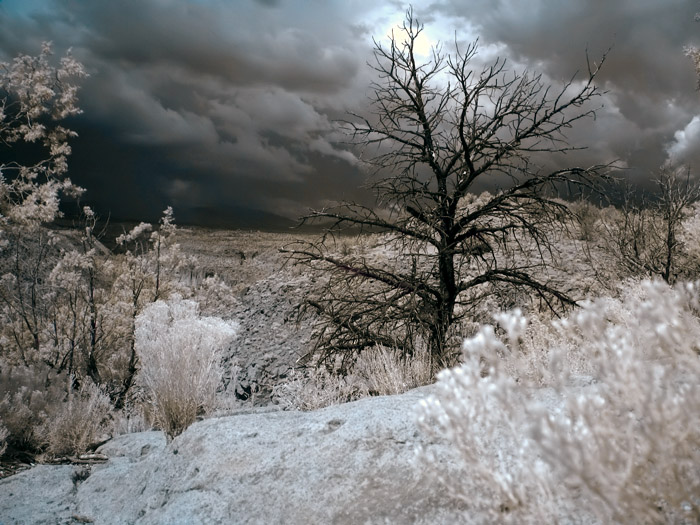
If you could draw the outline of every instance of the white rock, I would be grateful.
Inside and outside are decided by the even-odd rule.
[[[71,479],[75,466],[40,466],[0,482],[0,521],[5,525],[12,523],[56,523],[75,514],[101,524],[280,524],[385,523],[446,524],[484,521],[477,516],[469,516],[432,481],[427,478],[415,460],[415,446],[419,443],[447,462],[449,449],[440,441],[429,442],[418,430],[413,416],[416,403],[430,393],[432,387],[424,387],[399,396],[369,398],[312,412],[263,412],[208,419],[196,423],[167,445],[161,433],[150,432],[121,436],[98,450],[111,458],[107,463],[92,466],[90,477],[75,486]]]

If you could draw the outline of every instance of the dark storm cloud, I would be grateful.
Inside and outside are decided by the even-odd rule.
[[[406,5],[397,1],[189,0],[153,0],[149,1],[7,0],[0,2],[0,53],[5,60],[20,52],[37,54],[41,40],[52,40],[59,55],[69,47],[91,72],[81,90],[82,115],[71,123],[81,135],[75,142],[70,175],[88,189],[87,197],[118,215],[152,215],[171,203],[187,217],[187,209],[227,215],[227,209],[257,209],[289,216],[337,198],[363,199],[367,195],[358,189],[365,176],[354,154],[348,149],[332,121],[349,111],[364,112],[372,74],[365,64],[371,57],[372,36],[382,39],[401,19]],[[698,40],[700,26],[692,22],[695,5],[678,0],[566,1],[470,0],[417,3],[415,13],[427,23],[430,40],[447,40],[480,37],[484,60],[496,53],[509,58],[514,67],[526,66],[544,73],[551,82],[560,83],[585,66],[585,48],[594,60],[610,46],[614,46],[600,79],[608,92],[597,120],[584,123],[568,134],[573,143],[590,145],[588,152],[573,154],[569,159],[591,164],[617,158],[647,175],[670,155],[700,164],[700,110],[690,61],[683,56],[683,46]]]
[[[484,42],[502,44],[513,61],[547,74],[552,81],[568,79],[576,71],[586,71],[586,50],[591,61],[597,61],[611,47],[598,81],[608,92],[603,101],[605,107],[598,112],[598,121],[585,123],[569,135],[577,143],[591,145],[591,154],[609,154],[621,160],[640,176],[646,176],[670,158],[700,166],[700,137],[694,117],[700,113],[698,92],[693,91],[694,73],[690,60],[682,53],[686,45],[700,42],[700,26],[693,20],[695,11],[700,10],[700,4],[686,0],[603,0],[569,1],[535,0],[524,2],[513,0],[476,0],[469,3],[479,16],[471,16],[464,8],[464,1],[437,1],[431,9],[453,18],[467,20],[474,24]]]
[[[307,206],[358,185],[361,179],[353,154],[333,144],[338,137],[323,107],[346,110],[345,104],[333,102],[333,97],[353,101],[354,81],[364,61],[366,46],[352,40],[352,26],[339,17],[343,10],[330,10],[321,2],[315,3],[312,15],[297,8],[278,13],[279,3],[265,2],[264,8],[252,2],[192,2],[185,1],[57,2],[0,19],[3,49],[10,55],[25,47],[28,52],[42,40],[53,40],[58,51],[72,45],[74,54],[87,65],[92,76],[83,83],[80,102],[86,113],[74,124],[81,135],[74,148],[74,164],[85,170],[88,166],[81,144],[91,147],[90,160],[100,155],[104,161],[88,173],[72,173],[98,201],[112,196],[108,206],[127,214],[142,213],[144,196],[160,208],[167,199],[180,206],[235,206],[268,207],[277,200],[294,201],[294,194],[301,196],[295,208],[288,203],[288,212],[298,214]],[[324,157],[334,158],[349,166],[344,177],[328,176],[311,195],[306,191],[307,179],[320,168],[310,162]],[[140,165],[132,170],[145,179],[138,185],[142,198],[136,199],[132,192],[113,192],[112,177],[126,179],[124,153]],[[14,33],[34,36],[34,42],[12,37],[11,28],[21,28]],[[120,166],[119,174],[111,172],[114,165]],[[6,3],[7,15],[13,14]]]

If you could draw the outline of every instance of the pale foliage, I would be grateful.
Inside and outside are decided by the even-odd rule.
[[[49,443],[35,432],[45,422],[40,410],[30,410],[28,397],[50,388],[71,392],[71,385],[64,377],[72,375],[80,385],[87,381],[100,385],[109,394],[114,405],[130,412],[117,416],[120,431],[148,428],[153,409],[142,405],[144,393],[133,388],[138,369],[147,374],[148,361],[139,360],[135,345],[135,323],[138,315],[160,297],[168,297],[178,293],[201,302],[211,312],[231,290],[215,276],[199,281],[190,278],[197,261],[182,254],[175,240],[176,231],[172,209],[167,208],[158,226],[142,224],[118,238],[121,253],[112,256],[97,239],[95,231],[96,217],[89,208],[84,208],[84,229],[61,235],[37,227],[38,238],[15,246],[16,254],[0,261],[9,270],[0,281],[0,348],[8,366],[33,371],[37,376],[24,396],[19,394],[5,401],[9,410],[15,410],[27,424],[7,424],[12,447],[33,452],[43,451]],[[62,408],[50,405],[44,414],[50,419]]]
[[[175,292],[185,292],[184,287],[178,285],[177,274],[187,262],[174,238],[177,230],[174,220],[173,208],[167,207],[164,211],[157,229],[148,223],[141,223],[129,231],[116,238],[117,245],[122,249],[123,257],[119,260],[122,266],[119,276],[117,286],[129,289],[134,306],[139,312],[143,304],[154,301]]]
[[[136,350],[142,366],[136,380],[146,391],[157,424],[171,437],[176,436],[194,422],[198,414],[207,412],[215,407],[216,393],[222,379],[221,351],[235,334],[236,324],[217,318],[199,316],[199,307],[196,302],[175,297],[166,302],[161,300],[147,306],[136,318],[135,338]]]
[[[18,156],[0,166],[0,352],[8,369],[28,370],[29,380],[3,391],[0,409],[10,448],[32,452],[73,453],[84,447],[97,413],[111,403],[130,412],[119,418],[121,429],[146,427],[144,411],[132,387],[138,369],[144,378],[157,376],[161,369],[148,376],[148,352],[139,364],[135,346],[135,319],[147,306],[157,300],[179,294],[201,301],[208,311],[218,308],[230,289],[216,277],[192,280],[198,261],[181,253],[175,239],[176,230],[172,207],[165,210],[158,226],[143,223],[118,238],[119,253],[114,257],[100,242],[96,230],[97,218],[90,208],[83,208],[83,227],[74,232],[56,233],[41,225],[58,217],[61,196],[83,192],[66,178],[70,139],[77,135],[61,124],[64,119],[79,114],[76,79],[86,76],[84,68],[67,53],[58,66],[51,65],[51,45],[45,43],[39,56],[18,56],[11,64],[0,63],[0,144],[32,152],[26,158],[41,159],[30,166]],[[199,358],[215,351],[206,346],[218,342],[230,328],[211,326],[211,319],[195,317],[192,321],[195,331],[187,335],[201,339],[194,350]],[[218,361],[206,379],[198,368],[200,384],[181,386],[204,389],[195,396],[209,396],[218,373]],[[105,392],[74,392],[75,385],[86,387],[94,383]],[[185,376],[188,360],[169,367]],[[206,403],[198,401],[194,411],[206,408]],[[205,335],[207,329],[214,329],[214,337]],[[60,401],[66,394],[70,400],[66,405]]]
[[[418,411],[419,426],[431,436],[451,442],[454,456],[451,470],[424,451],[424,457],[433,462],[435,475],[454,496],[498,522],[525,523],[551,523],[572,511],[577,516],[595,516],[603,522],[635,523],[696,522],[700,516],[700,359],[698,352],[700,297],[696,284],[678,285],[674,289],[656,281],[631,286],[624,300],[600,299],[588,304],[568,319],[554,324],[559,336],[546,350],[547,361],[536,382],[524,374],[513,377],[514,363],[522,363],[522,357],[535,349],[526,347],[527,320],[518,312],[496,316],[505,337],[500,337],[493,326],[485,326],[477,336],[464,342],[464,365],[439,373],[436,394],[422,403]],[[571,347],[588,358],[591,376],[587,378],[572,370]],[[541,387],[543,376],[551,388]]]
[[[81,189],[74,186],[69,179],[63,178],[67,170],[67,158],[71,151],[68,140],[77,134],[58,123],[66,118],[80,113],[77,103],[77,86],[73,81],[86,75],[84,67],[69,54],[61,59],[58,67],[50,65],[51,43],[44,43],[39,56],[20,55],[11,63],[0,63],[0,142],[11,145],[21,142],[37,144],[43,149],[44,157],[33,165],[23,165],[17,162],[10,162],[0,165],[0,220],[29,226],[53,220],[57,213],[61,193],[79,193]],[[9,172],[11,176],[7,178],[2,175]]]
[[[0,144],[30,151],[26,158],[34,159],[33,164],[25,162],[19,157],[0,165],[0,248],[2,275],[0,282],[0,342],[5,356],[25,366],[41,363],[62,371],[68,366],[61,358],[69,354],[72,366],[76,348],[85,340],[84,322],[79,318],[86,313],[78,302],[85,286],[78,287],[77,279],[86,273],[94,275],[94,252],[83,241],[83,250],[63,254],[64,261],[52,273],[51,268],[58,256],[57,236],[39,227],[59,216],[59,203],[62,195],[75,195],[83,192],[65,177],[70,149],[69,140],[77,135],[60,123],[65,119],[79,114],[76,80],[86,76],[84,69],[68,52],[57,67],[51,64],[51,45],[45,42],[38,57],[20,55],[11,63],[0,63]],[[99,379],[94,359],[96,347],[95,304],[93,300],[87,317],[92,327],[90,348],[88,352],[94,379]]]

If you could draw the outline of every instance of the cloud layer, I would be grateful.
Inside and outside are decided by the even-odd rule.
[[[70,47],[91,73],[80,93],[84,114],[72,124],[81,136],[74,145],[70,176],[88,189],[88,198],[118,216],[152,216],[170,203],[186,215],[190,209],[225,215],[232,209],[251,209],[293,217],[309,208],[339,198],[367,200],[368,194],[359,187],[367,175],[333,122],[350,111],[365,112],[373,74],[365,64],[371,58],[372,38],[382,39],[403,16],[406,5],[391,1],[328,2],[189,0],[122,1],[0,0],[0,59],[8,59],[20,52],[35,54],[42,40],[52,40],[59,55]],[[607,92],[597,118],[571,131],[571,141],[590,148],[576,161],[595,163],[619,159],[635,178],[645,178],[670,156],[700,167],[700,97],[696,91],[691,62],[683,55],[683,46],[700,42],[700,25],[693,23],[694,6],[683,0],[562,1],[443,0],[415,10],[426,26],[427,42],[466,40],[479,36],[484,60],[497,54],[508,58],[514,68],[524,67],[543,72],[551,83],[561,83],[586,66],[585,50],[593,61],[613,46],[600,79]]]

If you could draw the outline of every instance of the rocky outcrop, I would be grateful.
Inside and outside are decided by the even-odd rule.
[[[284,269],[270,275],[246,287],[238,297],[238,303],[229,315],[240,325],[231,347],[230,359],[240,367],[237,373],[234,390],[237,398],[249,401],[259,406],[269,403],[272,387],[287,376],[296,365],[299,358],[309,346],[312,328],[312,323],[297,323],[297,308],[309,286],[309,279],[303,275]]]
[[[439,443],[424,443],[413,419],[413,407],[425,393],[425,388],[399,396],[372,398],[308,413],[271,411],[208,419],[195,424],[169,444],[158,431],[120,436],[98,449],[110,458],[106,464],[92,466],[86,474],[84,466],[41,466],[0,481],[0,522],[6,524],[93,522],[103,524],[304,523],[454,523],[461,513],[431,484],[425,482],[416,466],[414,448],[418,443],[439,448]]]
[[[103,524],[353,524],[394,523],[426,524],[493,523],[493,516],[479,515],[473,504],[492,498],[493,494],[471,493],[467,501],[455,499],[434,477],[434,472],[446,473],[455,463],[454,451],[443,439],[429,438],[418,429],[414,416],[416,404],[436,387],[428,386],[397,396],[373,397],[312,412],[287,412],[266,408],[248,408],[246,412],[197,422],[168,444],[161,432],[145,432],[119,436],[97,450],[109,458],[106,464],[39,466],[0,481],[0,524],[98,523]],[[557,520],[562,523],[598,523],[595,519],[581,512],[584,507],[574,494],[573,500],[560,503]],[[490,442],[494,453],[507,462],[514,452],[494,436],[483,436],[486,443]],[[539,401],[554,411],[562,401],[554,390],[543,389],[536,394]],[[417,459],[416,448],[421,447],[432,456],[430,465]],[[446,477],[457,484],[461,477]],[[520,523],[513,514],[509,522]]]
[[[197,258],[197,270],[202,277],[217,275],[232,289],[229,296],[212,310],[203,309],[205,314],[233,320],[240,326],[225,356],[224,385],[229,393],[256,406],[268,405],[273,386],[285,378],[296,365],[299,358],[309,349],[313,323],[308,319],[303,323],[297,323],[297,309],[304,297],[313,287],[312,278],[304,273],[303,268],[294,267],[279,250],[296,240],[297,236],[259,232],[189,229],[181,229],[177,238],[183,252]]]

